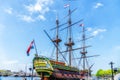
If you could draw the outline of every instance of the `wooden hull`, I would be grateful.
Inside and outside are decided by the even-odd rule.
[[[44,80],[78,80],[82,79],[81,75],[79,71],[79,69],[73,67],[67,66],[66,66],[64,62],[60,62],[52,61],[47,58],[40,57],[36,57],[36,59],[35,57],[33,61],[34,67],[35,69],[38,74],[39,76],[40,74],[41,79]]]
[[[69,77],[63,78],[59,78],[55,76],[51,75],[50,77],[42,77],[41,80],[80,80],[80,78],[67,78]]]

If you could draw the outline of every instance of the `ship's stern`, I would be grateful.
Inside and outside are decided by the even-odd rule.
[[[53,71],[52,65],[50,63],[49,59],[44,57],[35,57],[33,60],[33,65],[35,69],[35,71],[36,71],[39,76],[40,74],[41,79],[44,80],[48,80],[51,75],[52,75]]]

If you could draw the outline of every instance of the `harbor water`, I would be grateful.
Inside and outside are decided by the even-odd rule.
[[[24,80],[24,77],[13,77],[9,76],[7,77],[2,77],[1,75],[0,80]],[[38,77],[34,77],[33,80],[42,80]],[[26,80],[32,80],[31,77],[26,77]]]

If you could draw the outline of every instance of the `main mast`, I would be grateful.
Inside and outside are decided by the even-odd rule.
[[[59,44],[61,41],[61,39],[59,39],[59,27],[58,29],[59,25],[59,21],[57,16],[56,19],[56,39],[52,41],[56,43],[56,61],[58,61],[58,48]]]
[[[71,17],[71,11],[69,6],[68,16],[69,14],[68,25],[68,33],[69,39],[68,37],[68,42],[64,44],[68,47],[69,55],[69,64],[71,67],[71,61],[72,63],[71,58],[72,60],[71,54],[72,56],[72,47],[74,44],[73,40],[72,42],[72,38],[71,33],[72,35],[71,30],[71,22],[72,24]]]

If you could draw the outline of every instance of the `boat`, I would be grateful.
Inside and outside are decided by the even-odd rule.
[[[67,20],[68,26],[62,29],[68,29],[69,36],[67,41],[69,41],[64,45],[68,48],[67,49],[66,51],[60,51],[59,46],[61,41],[62,41],[59,37],[59,27],[65,24],[61,24],[60,26],[58,18],[56,18],[56,27],[52,29],[55,29],[56,31],[56,39],[53,40],[46,31],[45,29],[44,31],[45,33],[51,41],[56,48],[56,60],[52,59],[49,58],[44,56],[40,56],[37,54],[35,54],[35,56],[33,60],[33,67],[39,76],[40,76],[41,80],[85,80],[87,76],[88,79],[88,74],[90,77],[90,71],[91,73],[90,69],[86,68],[86,57],[87,59],[86,53],[87,55],[86,48],[90,46],[86,46],[85,43],[86,39],[85,34],[85,29],[83,25],[81,25],[82,27],[82,33],[83,31],[82,38],[82,43],[83,43],[82,47],[73,49],[73,45],[75,45],[72,39],[71,34],[72,29],[71,28],[72,26],[81,22],[83,20],[80,20],[74,23],[71,22],[71,15],[72,13],[75,9],[71,11],[70,7],[69,6],[68,13],[68,22]],[[80,50],[79,49],[83,50],[81,51],[81,55],[79,59],[83,58],[82,59],[83,65],[83,69],[81,69],[81,70],[77,67],[72,66],[72,52],[76,50]],[[67,59],[69,62],[69,64],[66,64],[66,59],[63,55],[62,53],[65,53],[63,52],[68,52],[69,56],[69,59]],[[63,56],[64,60],[65,61],[61,61],[57,58],[59,58],[58,54],[60,54]]]

